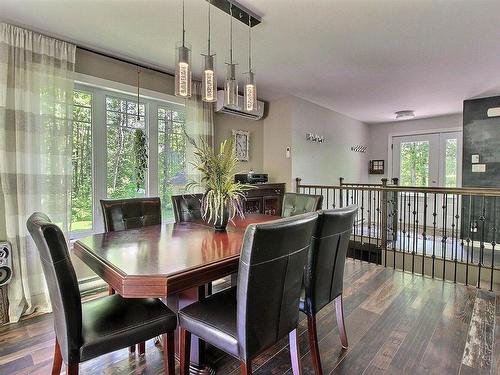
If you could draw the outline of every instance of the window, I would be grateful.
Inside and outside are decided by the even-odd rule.
[[[112,96],[106,96],[107,154],[107,198],[129,198],[145,196],[146,188],[144,183],[138,185],[135,176],[135,158],[134,151],[135,131],[140,130],[145,131],[145,105],[141,103],[139,106],[139,121],[137,121],[137,102],[123,98]]]
[[[457,187],[457,153],[458,149],[457,144],[457,138],[450,138],[446,139],[445,150],[445,187]]]
[[[401,149],[400,178],[400,184],[403,186],[428,187],[429,163],[429,142],[425,141],[417,141],[415,142],[401,142]]]
[[[73,111],[72,161],[73,171],[72,179],[71,210],[71,231],[89,230],[93,228],[93,212],[92,156],[92,94],[84,91],[75,91],[73,99],[74,104]]]
[[[171,197],[173,194],[178,193],[179,187],[183,186],[187,183],[186,174],[186,141],[184,123],[184,113],[178,109],[158,107],[158,157],[159,193],[162,203],[162,216],[165,220],[174,218]]]
[[[99,200],[106,198],[127,198],[147,196],[160,196],[162,203],[162,216],[164,220],[172,220],[174,216],[171,203],[171,195],[181,193],[186,183],[186,141],[184,129],[185,115],[182,103],[171,102],[164,98],[160,99],[142,98],[138,107],[135,97],[122,92],[108,90],[84,84],[77,84],[73,99],[73,138],[72,167],[73,165],[71,226],[72,238],[81,236],[91,231],[103,231],[103,225]],[[146,150],[148,154],[148,168],[143,181],[137,184],[135,146],[137,130],[141,130],[146,137]],[[139,111],[139,121],[136,120]]]
[[[428,133],[413,135],[394,136],[392,139],[393,151],[392,155],[393,173],[394,177],[399,177],[401,186],[424,187],[455,187],[460,186],[461,180],[461,162],[462,134],[458,131],[445,131],[438,133]]]

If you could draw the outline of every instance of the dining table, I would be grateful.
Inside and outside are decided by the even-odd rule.
[[[74,243],[73,252],[117,293],[126,298],[160,298],[174,311],[207,297],[211,290],[205,286],[213,281],[237,273],[241,246],[246,228],[251,224],[266,223],[280,218],[276,216],[257,214],[246,214],[244,218],[238,217],[228,223],[226,231],[215,231],[213,226],[201,220],[197,221],[163,224],[119,231],[95,234],[80,239]],[[215,370],[212,364],[206,362],[205,343],[193,335],[191,345],[191,374],[213,374]],[[179,340],[176,334],[176,354],[179,350]]]

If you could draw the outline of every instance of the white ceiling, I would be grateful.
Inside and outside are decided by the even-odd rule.
[[[269,100],[289,95],[295,95],[366,122],[392,121],[395,110],[414,110],[418,118],[461,112],[463,99],[500,93],[500,0],[241,0],[243,4],[263,17],[264,23],[254,28],[254,59],[260,97]],[[129,58],[171,71],[174,64],[174,45],[181,37],[181,0],[0,0],[0,18],[4,20],[119,56]],[[193,47],[193,62],[195,67],[201,67],[200,53],[206,49],[206,2],[202,0],[186,0],[187,36]],[[228,33],[229,17],[216,9],[213,13],[213,43],[218,57],[219,79],[223,79],[224,62],[228,55]],[[235,55],[242,73],[247,70],[247,29],[240,23],[235,24]]]

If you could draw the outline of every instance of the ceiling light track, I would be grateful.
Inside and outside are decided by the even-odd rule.
[[[229,15],[231,15],[231,3],[232,5],[232,17],[246,25],[251,24],[251,28],[252,27],[256,26],[262,22],[262,18],[245,7],[236,1],[230,0],[206,0],[216,7],[223,11]]]

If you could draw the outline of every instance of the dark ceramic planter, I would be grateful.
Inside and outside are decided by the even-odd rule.
[[[213,226],[215,231],[220,231],[218,232],[226,231],[226,229],[228,222],[229,215],[226,209],[222,218],[223,219],[219,219]]]

